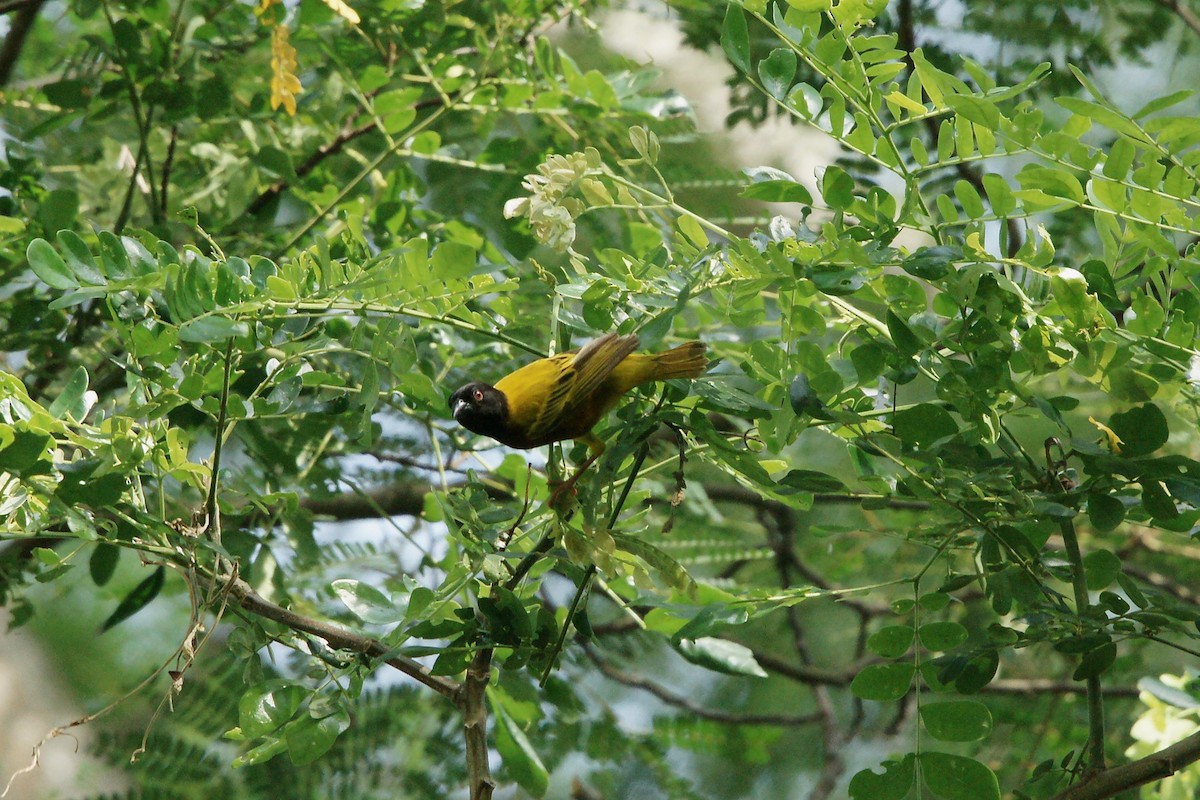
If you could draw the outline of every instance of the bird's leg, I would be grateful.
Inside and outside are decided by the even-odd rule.
[[[598,438],[589,433],[586,437],[582,437],[578,440],[586,443],[590,452],[589,457],[579,466],[571,477],[565,481],[558,483],[552,483],[552,490],[548,502],[551,507],[556,506],[561,497],[568,492],[573,494],[575,485],[585,472],[603,453],[606,445]]]

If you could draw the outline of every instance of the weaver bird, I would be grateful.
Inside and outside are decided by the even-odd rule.
[[[494,386],[481,382],[471,382],[456,390],[448,399],[454,418],[468,430],[494,439],[510,447],[528,449],[570,438],[587,444],[592,455],[580,469],[580,473],[604,451],[604,444],[591,430],[625,393],[637,386],[653,381],[700,376],[707,368],[706,345],[699,341],[690,341],[663,353],[636,354],[639,336],[608,333],[577,350],[534,361],[501,378]]]

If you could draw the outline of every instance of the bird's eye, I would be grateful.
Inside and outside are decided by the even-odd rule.
[[[477,389],[473,393],[473,398],[477,403],[483,401],[484,397],[484,393],[481,390]]]

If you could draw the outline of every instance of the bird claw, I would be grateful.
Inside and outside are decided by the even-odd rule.
[[[571,477],[564,481],[549,481],[551,492],[547,502],[549,506],[561,510],[565,510],[561,507],[564,496],[574,500],[578,494],[576,484],[598,457],[598,453],[593,455],[583,462]]]
[[[565,481],[549,481],[551,491],[547,503],[552,508],[560,510],[566,510],[571,502],[575,502],[578,495],[578,491],[575,486],[578,476],[577,475]]]

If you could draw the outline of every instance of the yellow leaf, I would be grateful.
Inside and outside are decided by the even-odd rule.
[[[297,69],[296,51],[288,41],[289,32],[286,26],[280,24],[275,26],[272,37],[272,49],[271,108],[276,109],[282,104],[289,115],[294,116],[296,112],[296,95],[302,91],[301,83],[295,73]]]
[[[907,110],[913,114],[924,114],[928,112],[927,108],[898,90],[894,90],[883,98],[884,100]]]
[[[1122,439],[1110,428],[1106,425],[1098,421],[1093,417],[1089,416],[1088,420],[1103,433],[1107,437],[1109,446],[1112,451],[1118,455],[1121,451],[1121,447],[1124,443]]]
[[[324,3],[337,14],[345,19],[352,24],[356,25],[360,23],[361,19],[357,12],[347,3],[342,0],[323,0]]]

